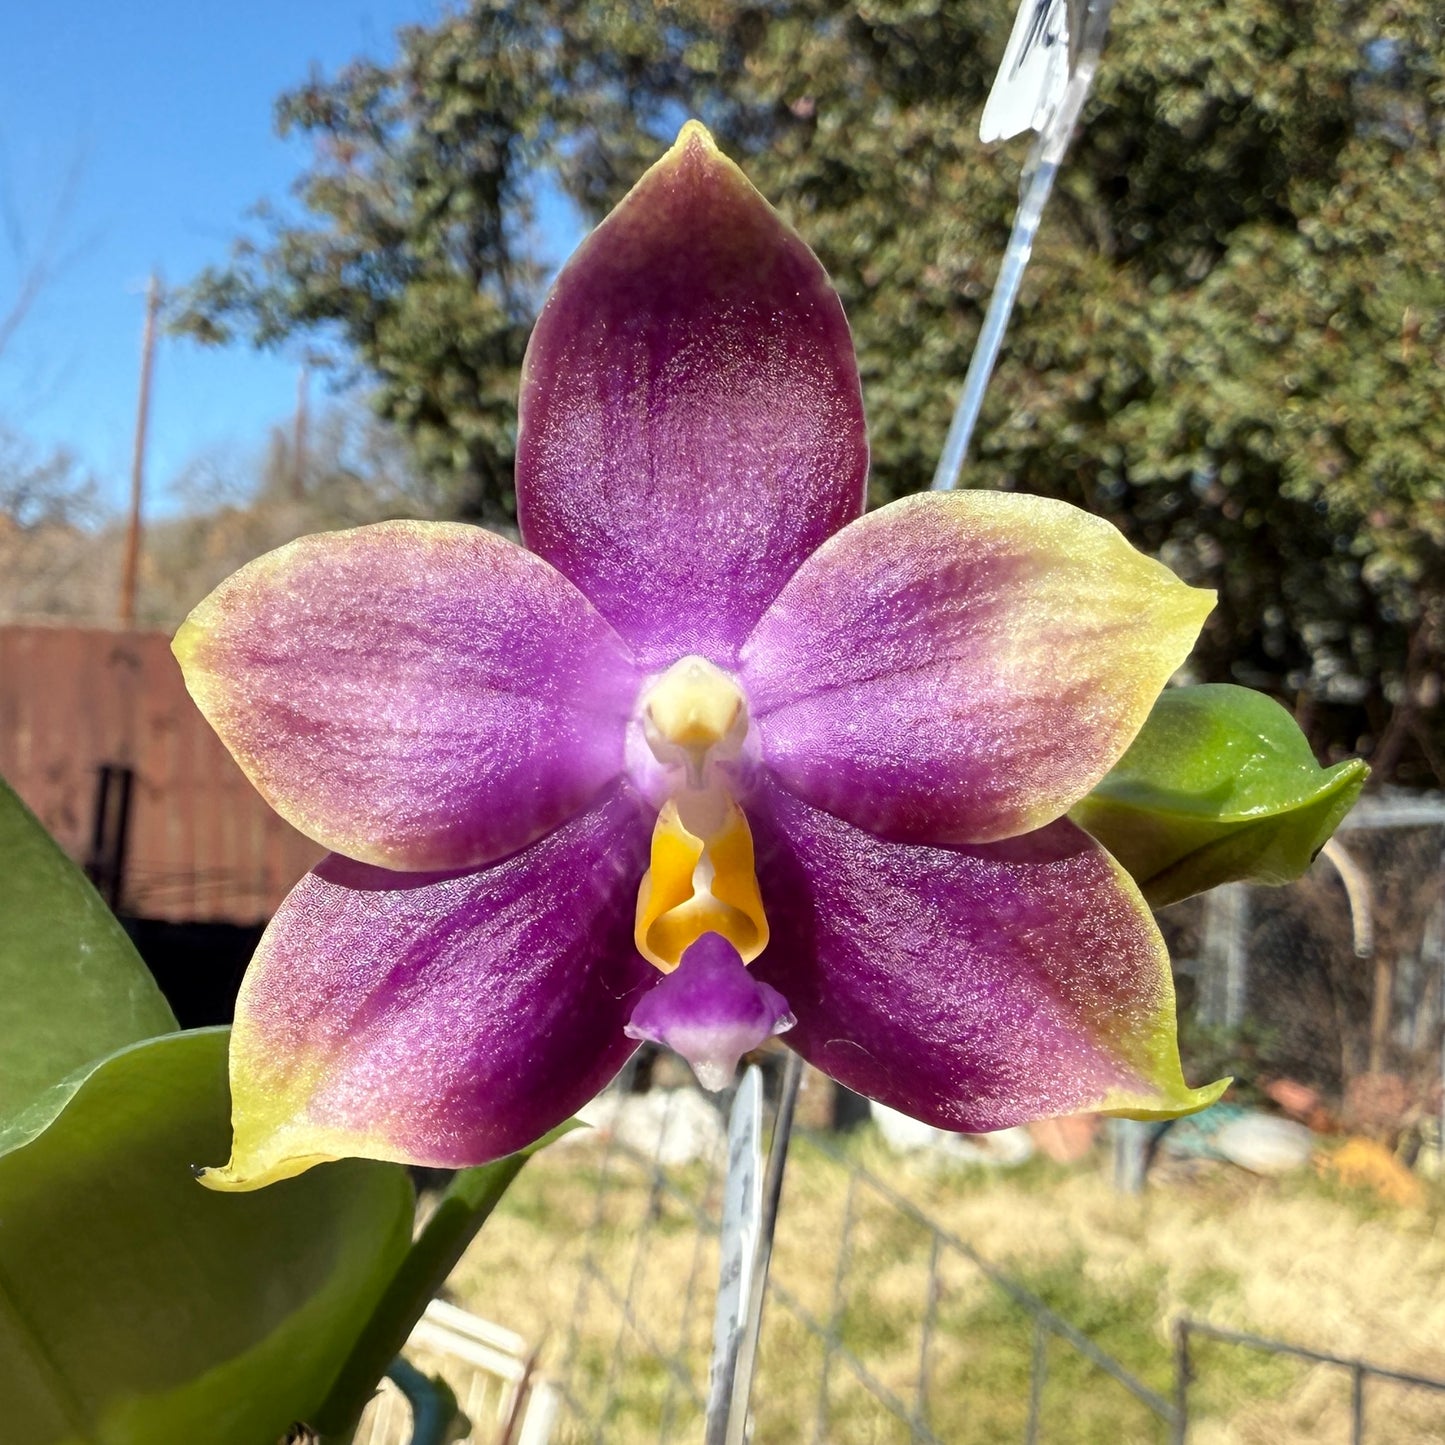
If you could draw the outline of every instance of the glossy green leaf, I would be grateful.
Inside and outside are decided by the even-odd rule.
[[[12,1134],[17,1115],[32,1108],[37,1097],[89,1063],[131,1043],[175,1030],[176,1020],[122,928],[80,870],[64,854],[11,789],[0,780],[0,1046],[0,1149]],[[57,1108],[66,1096],[63,1092],[51,1100]]]
[[[230,1139],[225,1030],[206,1030],[155,1039],[120,1051],[90,1070],[48,1129],[0,1160],[0,1438],[30,1445],[171,1445],[272,1445],[293,1422],[313,1416],[409,1246],[413,1195],[401,1167],[358,1160],[331,1164],[253,1194],[216,1194],[193,1181],[191,1165],[223,1154]]]
[[[1357,799],[1369,772],[1363,761],[1352,760],[1324,769],[1316,762],[1303,734],[1285,709],[1263,694],[1237,686],[1218,684],[1165,690],[1138,736],[1117,766],[1069,814],[1125,866],[1157,908],[1230,881],[1282,884],[1300,877]]]

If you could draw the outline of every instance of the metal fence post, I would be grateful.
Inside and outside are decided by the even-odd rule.
[[[1248,987],[1248,927],[1249,897],[1246,885],[1234,883],[1216,888],[1205,896],[1204,957],[1207,971],[1203,979],[1199,1009],[1201,1021],[1215,1027],[1234,1029],[1241,1025],[1246,1014]]]
[[[1136,1195],[1143,1193],[1150,1159],[1150,1142],[1154,1125],[1142,1121],[1125,1119],[1114,1119],[1109,1121],[1113,1150],[1113,1176],[1115,1189],[1123,1194]]]
[[[1026,1445],[1038,1445],[1043,1393],[1047,1372],[1047,1332],[1043,1319],[1036,1316],[1034,1322],[1033,1340],[1031,1361],[1029,1410],[1026,1432]]]
[[[1175,1385],[1174,1398],[1175,1417],[1171,1437],[1171,1445],[1186,1445],[1188,1426],[1188,1388],[1191,1376],[1191,1363],[1189,1351],[1189,1319],[1181,1317],[1174,1322]]]

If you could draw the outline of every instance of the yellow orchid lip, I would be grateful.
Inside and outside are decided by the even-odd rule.
[[[659,813],[652,837],[650,864],[639,887],[635,932],[637,950],[665,974],[676,968],[686,950],[706,933],[717,933],[730,942],[746,964],[756,958],[768,944],[769,932],[756,875],[752,835],[742,810],[721,789],[704,793],[688,793],[667,802]]]

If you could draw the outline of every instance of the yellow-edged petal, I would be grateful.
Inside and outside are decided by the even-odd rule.
[[[1016,494],[968,492],[912,497],[870,514],[827,542],[790,580],[742,650],[740,672],[766,763],[797,795],[863,828],[899,840],[945,843],[987,842],[1018,835],[1058,819],[1105,775],[1133,740],[1161,689],[1187,656],[1214,599],[1138,551],[1109,523],[1064,503]]]

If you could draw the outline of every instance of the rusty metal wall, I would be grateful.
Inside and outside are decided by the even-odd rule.
[[[119,912],[178,922],[256,923],[269,917],[291,886],[323,852],[276,816],[247,781],[191,702],[164,633],[48,625],[0,626],[0,772],[75,860],[84,862],[91,843],[97,771],[106,762],[135,769],[125,881]]]

